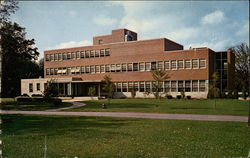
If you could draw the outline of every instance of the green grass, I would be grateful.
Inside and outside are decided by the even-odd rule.
[[[102,109],[101,103],[107,104],[107,100],[89,101],[84,101],[87,105],[83,107],[74,109],[70,109],[66,111],[102,111],[125,112],[144,112],[167,113],[173,113],[196,114],[203,114],[224,115],[237,115],[244,116],[248,115],[249,101],[245,101],[228,99],[220,99],[216,100],[216,109],[215,106],[215,101],[207,99],[199,99],[201,100],[195,99],[190,100],[184,99],[163,99],[159,100],[155,99],[112,99],[110,106],[106,109]]]
[[[72,158],[76,157],[81,158],[150,158],[173,157],[209,157],[213,158],[220,157],[236,157],[247,156],[250,148],[250,128],[246,127],[246,123],[232,122],[218,122],[196,121],[168,120],[133,119],[98,117],[78,117],[48,116],[18,115],[1,115],[3,122],[1,138],[3,142],[2,148],[4,157],[13,158],[32,158],[44,156],[44,144],[45,136],[47,136],[47,158],[61,158],[63,157]]]
[[[62,104],[60,105],[54,105],[53,103],[43,102],[33,102],[35,101],[29,102],[20,102],[12,101],[10,102],[6,102],[1,105],[1,110],[16,110],[33,111],[38,111],[43,110],[54,109],[66,107],[73,105],[70,103],[62,102]]]

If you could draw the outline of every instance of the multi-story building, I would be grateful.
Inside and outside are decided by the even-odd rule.
[[[136,88],[136,97],[152,97],[152,95],[147,96],[145,92],[152,91],[152,86],[154,81],[152,75],[152,71],[157,70],[165,70],[169,77],[166,81],[162,82],[162,92],[166,91],[173,96],[179,95],[183,91],[194,98],[207,98],[209,83],[212,79],[212,74],[217,71],[220,75],[220,86],[221,90],[233,89],[234,56],[230,50],[226,51],[216,52],[206,47],[200,48],[195,48],[184,50],[182,45],[168,39],[164,38],[145,40],[137,40],[137,33],[126,29],[119,29],[113,30],[111,35],[97,36],[93,37],[93,46],[87,46],[62,49],[48,50],[44,52],[45,59],[44,64],[44,68],[45,78],[35,79],[26,79],[22,80],[22,94],[26,93],[30,95],[33,94],[42,94],[48,80],[53,79],[57,84],[59,88],[59,94],[63,96],[87,96],[89,87],[95,86],[97,96],[103,95],[102,88],[102,80],[105,75],[109,75],[112,79],[115,85],[115,90],[114,97],[118,98],[123,97],[130,97],[132,88]]]

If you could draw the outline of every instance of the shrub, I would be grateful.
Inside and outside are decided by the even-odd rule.
[[[233,97],[234,99],[238,99],[239,95],[238,94],[238,90],[234,90]]]
[[[177,95],[176,97],[177,99],[181,99],[183,97],[181,95]]]
[[[28,97],[17,97],[16,100],[18,102],[31,102],[32,100],[32,98]]]
[[[233,99],[233,94],[232,90],[229,90],[228,93],[227,98]]]
[[[187,99],[191,99],[191,96],[186,96]]]
[[[35,97],[44,97],[40,94],[33,94],[30,96]]]
[[[45,100],[45,98],[41,97],[36,97],[32,98],[32,101],[39,102],[44,102]]]
[[[62,100],[57,98],[53,98],[52,101],[52,103],[56,106],[60,106],[62,104]]]
[[[173,98],[172,95],[167,95],[167,97],[166,95],[167,99],[172,99]]]

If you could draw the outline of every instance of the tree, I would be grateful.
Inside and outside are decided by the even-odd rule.
[[[35,40],[33,39],[30,40],[25,37],[26,33],[24,28],[15,23],[4,21],[0,29],[1,39],[0,44],[2,48],[1,54],[2,60],[2,70],[1,83],[2,81],[1,97],[13,97],[19,95],[21,87],[20,79],[25,78],[35,78],[40,76],[39,71],[39,66],[35,61],[38,57],[39,53],[34,45],[35,45]]]
[[[136,90],[134,85],[133,84],[131,91],[131,97],[134,99],[136,95]]]
[[[152,90],[155,97],[157,99],[161,98],[160,92],[162,91],[163,87],[163,83],[166,79],[170,78],[166,71],[162,70],[154,70],[156,71],[152,71],[152,76],[155,82],[153,82],[152,86]]]
[[[12,0],[4,0],[6,1],[1,0],[0,3],[0,23],[4,23],[3,22],[8,20],[10,15],[12,14],[10,13],[15,13],[15,12],[18,8],[18,1]]]
[[[88,91],[88,95],[92,97],[96,95],[96,89],[93,85],[92,87],[89,87]]]
[[[241,90],[242,91],[245,98],[246,98],[246,93],[247,91],[249,95],[250,89],[249,90],[250,82],[250,51],[248,45],[245,43],[241,43],[241,44],[230,48],[235,55],[235,60],[236,60],[235,64],[236,78],[236,87],[240,88],[237,90]]]
[[[55,81],[51,79],[50,81],[47,81],[45,89],[43,93],[45,98],[50,99],[53,97],[57,97],[58,95],[58,88]]]
[[[208,98],[213,99],[214,99],[215,102],[214,107],[216,110],[216,98],[219,98],[220,96],[220,89],[218,88],[219,84],[219,74],[218,72],[214,72],[212,75],[212,84],[209,85]]]
[[[39,69],[39,74],[43,79],[44,75],[44,58],[41,58],[38,63]]]
[[[107,94],[108,100],[108,106],[110,104],[110,100],[113,96],[114,92],[114,85],[112,81],[112,78],[109,76],[105,75],[103,79],[104,84],[105,82],[103,89]]]

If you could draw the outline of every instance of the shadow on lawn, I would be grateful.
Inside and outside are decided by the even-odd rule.
[[[105,134],[105,131],[109,133],[114,131],[108,129],[114,129],[122,126],[131,124],[131,123],[139,120],[132,119],[128,120],[122,119],[98,118],[94,117],[79,117],[71,116],[73,117],[48,116],[44,116],[10,115],[2,115],[1,117],[3,122],[2,125],[3,131],[3,135],[51,135],[49,136],[58,135],[64,135],[72,132],[76,132],[83,133],[81,132],[90,133],[94,133],[96,132],[101,134],[99,135]],[[107,130],[101,130],[105,128]],[[116,133],[118,132],[113,132]]]

